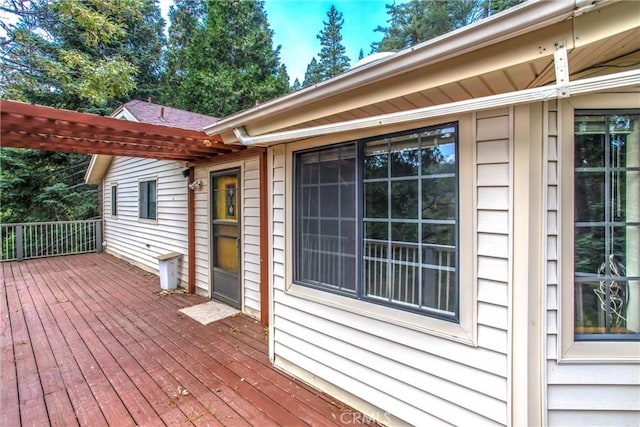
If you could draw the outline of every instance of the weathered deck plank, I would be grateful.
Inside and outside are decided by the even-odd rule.
[[[321,426],[340,425],[340,413],[350,408],[273,368],[267,357],[267,337],[262,327],[252,319],[239,315],[205,326],[179,313],[178,309],[207,301],[203,297],[176,293],[162,297],[157,277],[106,254],[90,254],[0,264],[1,366],[0,416],[4,425],[79,425],[83,426],[120,425],[295,426]]]

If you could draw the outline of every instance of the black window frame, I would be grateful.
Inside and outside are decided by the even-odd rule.
[[[460,322],[460,198],[460,138],[459,123],[455,121],[424,127],[328,145],[295,151],[293,155],[293,231],[294,235],[293,260],[293,283],[347,297],[456,323]],[[412,304],[396,301],[377,299],[366,294],[364,279],[364,260],[365,248],[364,227],[365,193],[364,164],[366,144],[383,139],[390,139],[414,134],[421,135],[433,130],[454,129],[455,165],[454,170],[455,202],[453,223],[454,231],[454,254],[453,311],[444,311],[429,307],[421,303],[416,307]],[[301,157],[306,154],[320,153],[324,151],[349,146],[355,146],[355,223],[356,268],[355,277],[355,291],[346,290],[342,287],[335,287],[299,280],[301,244],[301,217],[298,211],[301,197],[299,193]],[[418,194],[422,194],[422,181],[427,179],[421,172],[414,179],[420,182]],[[424,224],[429,222],[419,214],[416,223]],[[424,269],[427,264],[420,258],[418,269]],[[423,246],[422,236],[418,235],[416,246]],[[388,176],[386,182],[393,182],[394,177]],[[423,229],[420,224],[418,230]],[[393,151],[389,151],[390,157]]]
[[[139,181],[139,218],[147,220],[157,220],[157,179],[150,179],[148,180],[143,180]],[[153,198],[149,198],[149,194],[153,194]]]

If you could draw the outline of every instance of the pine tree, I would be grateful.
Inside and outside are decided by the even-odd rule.
[[[176,87],[180,87],[185,72],[187,48],[191,43],[195,33],[201,24],[206,20],[207,6],[207,2],[200,0],[175,0],[173,5],[169,8],[169,19],[168,38],[165,55],[166,70],[162,84],[162,97],[160,102],[167,105],[173,105]]]
[[[372,44],[372,53],[378,51],[399,51],[465,26],[503,10],[523,1],[521,0],[411,0],[410,2],[398,4],[387,4],[388,26],[378,26],[374,31],[383,33],[383,39],[378,43]]]
[[[298,78],[296,77],[291,88],[291,91],[295,92],[303,88],[303,87]]]
[[[280,64],[279,47],[274,50],[272,40],[273,32],[269,27],[263,2],[234,0],[222,1],[209,0],[204,22],[198,24],[185,48],[181,79],[179,83],[174,89],[175,107],[216,116],[224,116],[250,107],[289,92],[289,86],[285,68]]]
[[[322,75],[322,71],[315,57],[313,57],[311,61],[307,66],[303,83],[303,87],[307,87],[313,85],[322,81],[323,79]]]
[[[324,27],[316,37],[320,40],[321,48],[319,55],[318,65],[321,74],[322,80],[326,80],[343,73],[349,69],[350,61],[346,54],[346,50],[342,42],[341,30],[344,23],[343,15],[332,5],[327,13],[328,21],[323,21]]]

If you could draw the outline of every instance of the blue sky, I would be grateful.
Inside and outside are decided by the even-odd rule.
[[[323,21],[328,21],[327,14],[332,4],[343,14],[344,22],[342,30],[343,42],[352,65],[357,61],[360,49],[367,55],[370,51],[370,43],[378,41],[382,38],[382,34],[372,31],[379,25],[386,25],[387,16],[385,4],[394,2],[391,0],[265,0],[265,6],[270,26],[274,33],[274,47],[281,45],[281,60],[286,66],[292,83],[296,77],[302,82],[307,65],[320,52],[320,43],[316,37],[323,27]],[[172,0],[161,0],[160,5],[165,18]]]
[[[381,33],[372,31],[379,25],[386,25],[387,16],[385,4],[394,0],[335,0],[331,1],[317,0],[265,0],[265,6],[269,22],[274,34],[274,46],[281,45],[281,60],[287,66],[287,70],[292,82],[296,77],[302,82],[307,65],[320,52],[320,42],[316,37],[324,26],[323,21],[328,21],[327,14],[332,4],[343,14],[344,22],[342,29],[343,44],[350,59],[352,65],[356,62],[361,48],[366,56],[370,51],[371,42],[379,41],[382,37]]]

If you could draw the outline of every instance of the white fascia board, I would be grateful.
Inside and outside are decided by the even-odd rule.
[[[105,175],[114,156],[108,155],[97,155],[93,154],[91,158],[89,165],[85,173],[84,180],[86,184],[91,184],[96,185],[102,183]]]
[[[304,139],[334,133],[392,125],[451,115],[548,100],[558,98],[560,86],[554,85],[512,92],[416,109],[330,124],[249,137],[243,127],[233,128],[234,134],[242,144],[249,146],[267,146],[290,141]],[[640,70],[633,70],[570,82],[566,85],[571,96],[596,92],[606,90],[640,85]]]
[[[230,116],[204,129],[207,134],[222,134],[251,122],[267,118],[273,115],[295,110],[309,104],[373,82],[470,52],[509,38],[514,37],[569,18],[574,15],[575,1],[537,1],[533,0],[513,7],[491,17],[399,52],[389,57],[355,69],[321,83],[284,96]]]

